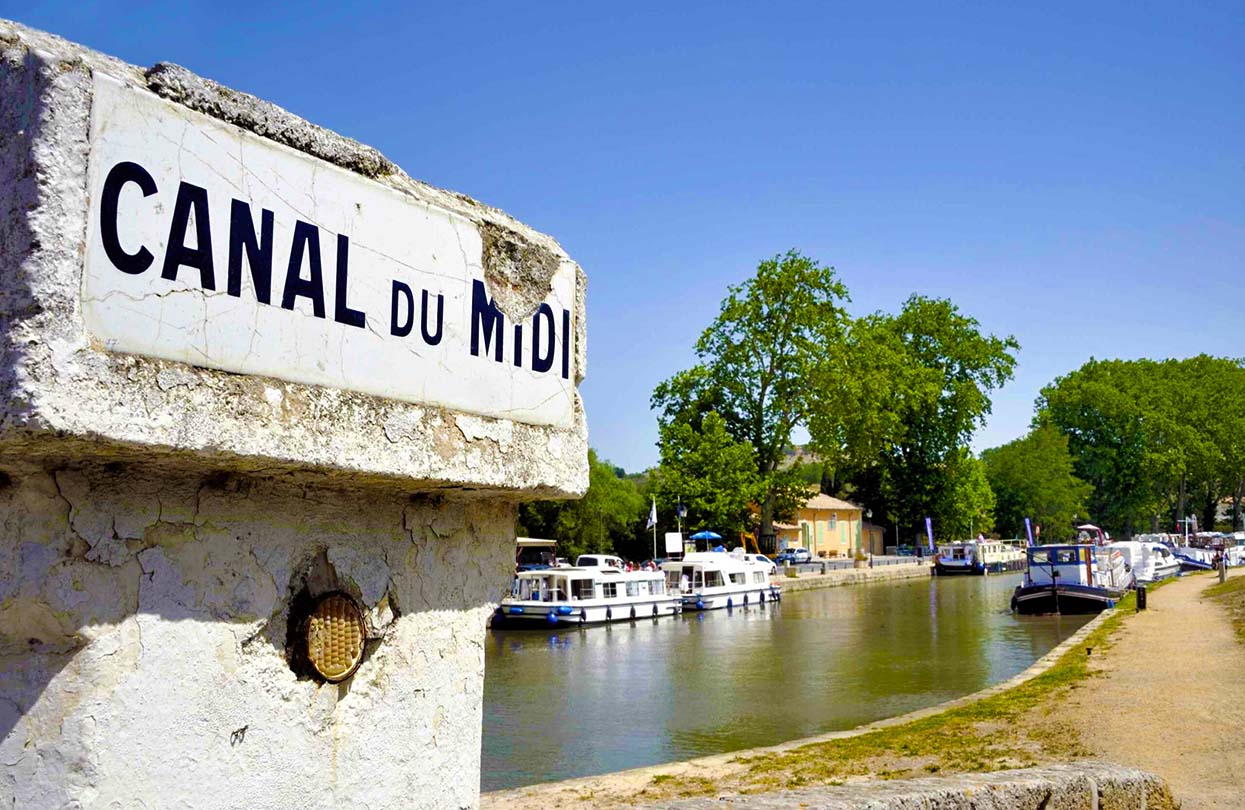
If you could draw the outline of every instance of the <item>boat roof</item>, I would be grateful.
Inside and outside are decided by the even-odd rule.
[[[554,548],[557,542],[553,540],[525,537],[516,537],[517,546],[521,548],[526,547],[541,547]]]

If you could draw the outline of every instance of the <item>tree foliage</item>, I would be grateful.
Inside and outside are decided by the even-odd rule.
[[[1176,529],[1178,520],[1196,510],[1203,528],[1212,528],[1219,497],[1234,498],[1234,524],[1239,527],[1240,501],[1245,492],[1245,371],[1240,360],[1202,355],[1182,360],[1090,360],[1080,368],[1057,379],[1043,389],[1037,403],[1037,423],[1053,425],[1067,437],[1076,475],[1094,487],[1088,506],[1094,518],[1126,532]]]
[[[615,467],[606,461],[600,460],[594,450],[589,450],[589,488],[582,499],[567,501],[537,501],[520,506],[518,532],[522,535],[552,539],[558,541],[558,555],[570,558],[586,553],[616,553],[633,544],[636,522],[639,516],[647,514],[647,503],[633,480],[619,476]]]
[[[762,479],[758,471],[754,449],[749,443],[738,441],[727,431],[725,421],[715,410],[703,416],[699,428],[688,422],[673,421],[661,426],[661,465],[654,479],[652,491],[663,514],[671,514],[680,502],[688,510],[684,525],[694,532],[701,529],[713,530],[727,537],[746,528],[749,521],[750,507],[762,494]]]
[[[808,426],[815,445],[824,458],[834,460],[877,516],[919,533],[927,516],[933,518],[939,532],[957,532],[987,517],[988,489],[976,461],[966,454],[967,443],[991,411],[991,393],[1012,377],[1018,345],[1014,338],[984,334],[975,319],[962,313],[951,301],[912,295],[897,316],[879,313],[854,321],[834,364],[820,369],[825,376],[817,384],[819,403]]]
[[[652,400],[662,426],[684,423],[699,431],[705,415],[712,410],[721,417],[725,430],[737,443],[750,445],[760,483],[761,534],[770,534],[777,509],[790,502],[791,475],[780,466],[795,427],[805,422],[811,406],[810,384],[818,364],[824,362],[825,348],[838,342],[847,320],[842,305],[848,293],[831,269],[793,250],[761,262],[752,278],[729,288],[717,317],[701,335],[695,346],[699,364],[658,385]]]
[[[1048,424],[1038,426],[1024,437],[982,453],[981,458],[989,484],[995,496],[995,527],[1006,536],[1025,537],[1024,518],[1029,518],[1035,527],[1040,526],[1042,539],[1054,542],[1069,541],[1075,538],[1074,524],[1088,515],[1087,503],[1092,487],[1075,476],[1067,437]]]

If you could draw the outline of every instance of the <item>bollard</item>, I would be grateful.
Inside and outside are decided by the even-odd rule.
[[[828,562],[822,561],[820,565],[820,572],[823,576],[827,573],[828,569]]]
[[[1139,612],[1147,608],[1147,588],[1143,585],[1139,585],[1136,589],[1136,611]]]
[[[798,569],[790,563],[784,563],[784,575],[789,578],[798,578]]]

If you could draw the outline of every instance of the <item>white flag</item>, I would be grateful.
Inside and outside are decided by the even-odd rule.
[[[650,514],[646,526],[646,530],[654,528],[657,523],[657,511],[654,497],[652,502]]]

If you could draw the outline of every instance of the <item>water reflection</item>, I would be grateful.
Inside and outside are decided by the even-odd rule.
[[[610,771],[767,744],[853,726],[964,695],[1017,674],[1084,623],[1088,617],[1013,617],[1008,606],[1016,575],[920,580],[794,593],[775,605],[567,631],[494,630],[487,639],[482,788],[489,790]]]

